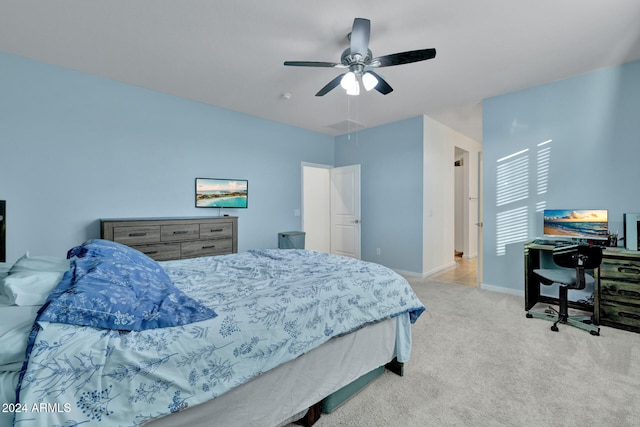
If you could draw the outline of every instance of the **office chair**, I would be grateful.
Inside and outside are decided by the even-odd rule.
[[[549,307],[550,311],[543,313],[528,310],[526,318],[539,318],[555,322],[550,330],[558,332],[557,324],[561,323],[576,327],[589,332],[593,335],[599,335],[599,327],[591,324],[591,316],[568,316],[568,289],[584,289],[587,284],[594,285],[595,279],[590,275],[585,273],[585,269],[591,269],[598,268],[602,260],[602,247],[598,246],[576,245],[560,246],[553,249],[553,262],[564,269],[535,269],[534,271],[543,285],[559,284],[559,310]]]

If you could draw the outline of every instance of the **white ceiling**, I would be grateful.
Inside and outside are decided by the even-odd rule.
[[[298,0],[0,0],[0,50],[10,53],[300,127],[332,135],[343,133],[330,126],[350,120],[368,127],[425,114],[481,142],[482,138],[481,101],[485,98],[573,76],[600,68],[640,59],[640,1],[634,0]],[[342,70],[329,68],[283,67],[284,60],[339,61],[355,16],[371,19],[370,47],[374,56],[432,47],[438,50],[434,60],[378,69],[395,91],[385,96],[374,91],[350,98],[338,87],[322,98],[313,95]]]

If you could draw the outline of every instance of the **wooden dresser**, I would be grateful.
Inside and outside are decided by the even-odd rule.
[[[598,272],[599,285],[596,300],[598,307],[596,320],[599,324],[636,332],[640,332],[640,251],[631,251],[615,248],[608,248],[603,253],[603,259]]]
[[[160,261],[237,253],[237,217],[231,216],[220,217],[196,217],[120,219],[100,219],[101,239],[115,241],[130,246],[146,254],[155,260]]]

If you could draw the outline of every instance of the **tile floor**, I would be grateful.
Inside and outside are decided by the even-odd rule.
[[[455,258],[456,266],[431,276],[432,279],[444,282],[462,284],[475,287],[478,287],[477,278],[477,258],[470,259],[466,259],[456,256]]]

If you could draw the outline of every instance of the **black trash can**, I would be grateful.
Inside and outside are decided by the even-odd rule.
[[[305,232],[299,231],[290,231],[288,232],[282,232],[278,234],[278,249],[304,249],[305,245]]]

